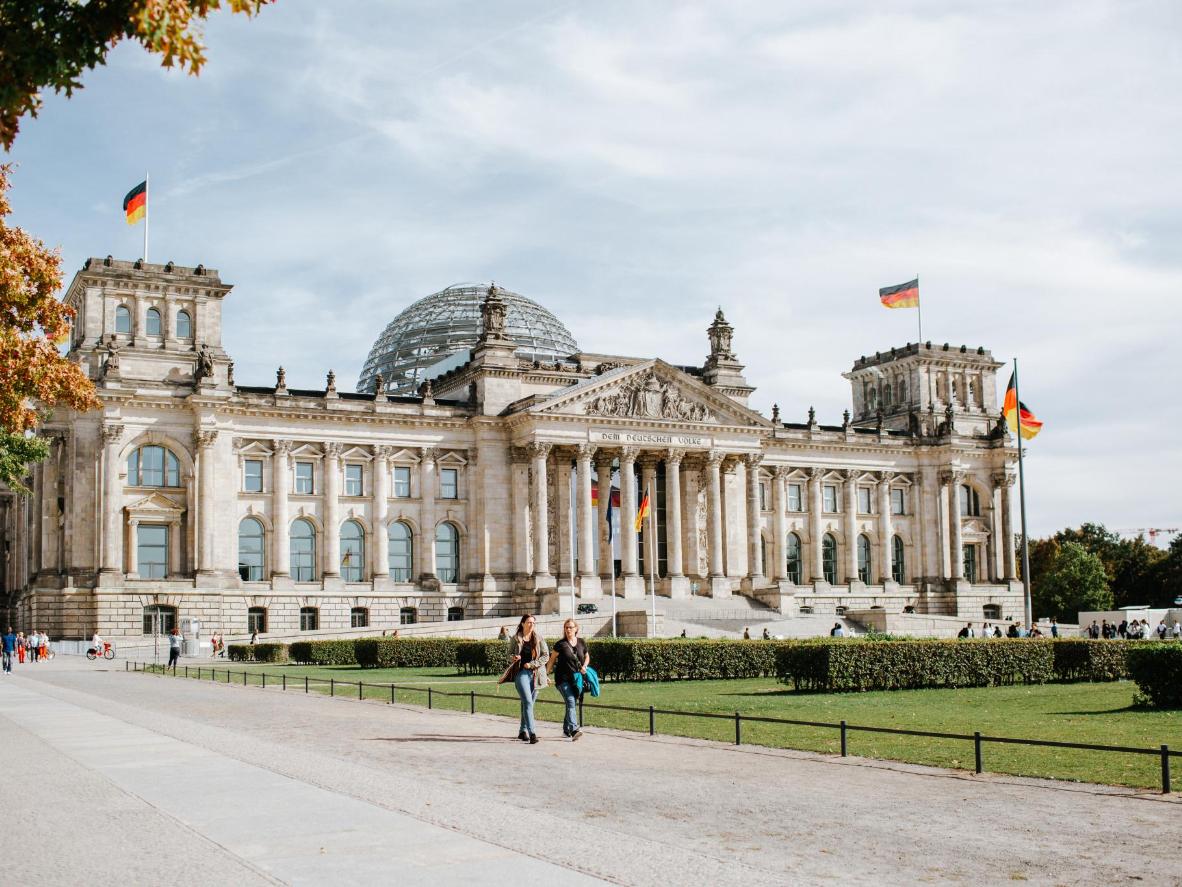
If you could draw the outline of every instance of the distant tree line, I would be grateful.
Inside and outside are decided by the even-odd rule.
[[[1085,523],[1078,528],[1066,528],[1047,538],[1031,539],[1029,548],[1032,604],[1036,615],[1072,622],[1080,610],[1105,610],[1134,605],[1169,607],[1182,592],[1182,535],[1175,537],[1167,550],[1156,547],[1140,536],[1134,539],[1124,539],[1099,524]]]

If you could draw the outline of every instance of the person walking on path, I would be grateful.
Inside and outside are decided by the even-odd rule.
[[[17,636],[9,626],[0,644],[2,647],[2,659],[3,673],[7,674],[11,674],[12,670],[12,657],[17,648]]]
[[[15,635],[15,644],[17,657],[20,664],[23,664],[25,660],[27,645],[27,641],[22,630]]]
[[[39,632],[38,643],[38,656],[39,660],[48,660],[48,650],[49,638],[47,632]]]
[[[545,666],[549,658],[549,651],[545,641],[535,629],[536,621],[534,615],[526,614],[521,619],[518,627],[510,642],[511,663],[515,669],[512,679],[521,701],[521,714],[519,739],[535,744],[539,741],[536,734],[534,708],[538,692],[547,682]]]
[[[582,735],[577,716],[577,703],[580,695],[575,683],[575,674],[585,674],[590,661],[585,642],[578,637],[579,627],[575,619],[567,618],[563,625],[564,637],[556,643],[551,656],[555,684],[565,703],[565,711],[563,725],[563,733],[573,740],[579,740]]]
[[[182,637],[178,628],[174,627],[168,636],[169,646],[169,657],[167,668],[171,667],[174,675],[176,674],[176,670],[181,650],[182,641]]]

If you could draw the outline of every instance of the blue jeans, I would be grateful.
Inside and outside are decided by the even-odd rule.
[[[564,699],[565,707],[563,726],[564,733],[569,736],[573,736],[579,729],[577,713],[578,692],[573,684],[566,682],[557,683],[557,689]]]
[[[513,680],[521,701],[521,711],[520,730],[532,735],[536,733],[534,714],[534,706],[537,695],[537,690],[534,684],[534,672],[523,668]]]

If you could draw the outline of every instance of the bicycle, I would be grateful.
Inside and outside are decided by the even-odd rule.
[[[93,661],[101,657],[108,660],[113,660],[115,657],[115,652],[113,646],[108,642],[104,642],[102,652],[93,647],[88,648],[86,652],[86,656],[88,660]]]

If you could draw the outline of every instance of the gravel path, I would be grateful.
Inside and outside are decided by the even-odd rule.
[[[621,884],[707,884],[711,885],[968,883],[1107,884],[1139,880],[1171,882],[1170,865],[1157,871],[1150,860],[1168,862],[1182,837],[1182,808],[1176,800],[1147,792],[959,773],[907,765],[595,730],[579,743],[563,742],[556,725],[545,724],[542,744],[531,747],[514,740],[516,724],[507,719],[155,677],[60,659],[0,683],[0,740],[29,731],[4,709],[6,686],[102,714],[230,762],[385,812],[517,855],[519,866],[551,865],[562,884],[594,879]],[[264,815],[250,808],[236,811],[244,829]],[[348,872],[350,848],[327,850]],[[390,875],[403,873],[395,859],[408,848],[390,854]],[[485,867],[480,883],[506,883]],[[422,841],[408,826],[403,845]]]

